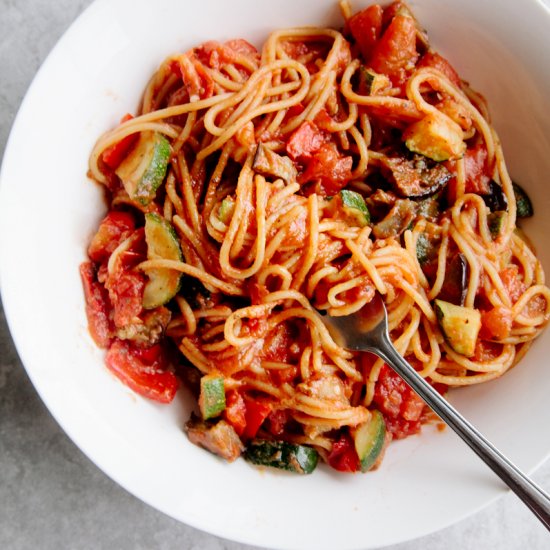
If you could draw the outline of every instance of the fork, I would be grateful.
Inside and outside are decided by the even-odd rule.
[[[324,315],[320,316],[336,343],[346,349],[353,351],[366,351],[374,353],[389,365],[445,423],[451,427],[469,446],[533,512],[549,531],[550,529],[550,496],[529,478],[494,446],[423,378],[415,370],[399,353],[390,340],[388,329],[387,313],[382,297],[376,292],[374,299],[357,312],[346,316],[334,316]]]

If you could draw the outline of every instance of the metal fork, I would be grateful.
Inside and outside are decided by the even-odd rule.
[[[550,531],[550,497],[496,448],[424,379],[414,369],[396,350],[389,338],[386,308],[380,295],[376,294],[374,299],[359,311],[348,316],[334,317],[328,315],[320,316],[336,343],[346,349],[354,351],[368,351],[374,353],[388,364],[446,424],[450,426],[469,446],[531,510]]]

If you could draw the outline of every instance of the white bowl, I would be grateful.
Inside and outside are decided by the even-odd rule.
[[[87,158],[96,138],[128,111],[134,112],[147,79],[166,55],[207,40],[243,37],[259,45],[274,28],[308,24],[341,24],[334,0],[257,2],[253,0],[154,1],[97,0],[66,33],[39,72],[22,105],[5,153],[0,192],[0,260],[3,303],[17,349],[40,395],[68,435],[106,473],[136,496],[174,518],[217,535],[255,545],[280,548],[323,549],[371,548],[407,540],[440,529],[483,507],[505,491],[502,485],[453,433],[425,429],[421,435],[391,445],[381,469],[366,475],[340,475],[324,468],[307,477],[257,470],[241,460],[230,465],[190,444],[181,430],[190,410],[190,398],[182,391],[171,406],[160,406],[136,397],[103,368],[103,353],[95,347],[88,334],[78,270],[88,241],[105,209],[100,190],[86,178]],[[550,74],[547,55],[550,50],[550,12],[538,1],[416,0],[410,3],[437,49],[451,59],[458,71],[489,99],[494,122],[501,135],[511,174],[527,189],[535,205],[535,218],[524,225],[536,244],[546,270],[550,272],[550,251],[543,238],[550,233],[550,194],[547,187],[550,170],[550,115],[546,103],[550,93]],[[549,412],[550,374],[547,368],[550,330],[536,342],[522,363],[498,381],[452,393],[452,402],[519,466],[530,473],[550,452]]]

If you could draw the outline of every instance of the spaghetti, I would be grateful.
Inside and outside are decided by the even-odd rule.
[[[197,392],[200,414],[187,424],[189,439],[232,461],[243,452],[253,461],[300,471],[310,471],[297,457],[306,448],[310,465],[317,455],[340,471],[367,470],[377,464],[388,441],[418,432],[429,417],[422,402],[382,361],[369,354],[348,352],[333,341],[316,311],[343,316],[358,311],[380,292],[388,308],[390,335],[398,351],[439,390],[497,379],[519,360],[550,318],[550,290],[545,285],[543,270],[526,236],[517,228],[517,217],[531,215],[528,197],[508,176],[499,139],[491,126],[485,100],[460,79],[450,63],[431,48],[426,35],[405,4],[373,5],[354,15],[347,2],[340,2],[345,23],[342,32],[326,28],[298,28],[273,31],[260,52],[245,41],[209,42],[165,60],[147,85],[138,117],[129,116],[97,141],[90,158],[90,176],[109,190],[109,211],[89,246],[90,261],[81,265],[90,330],[98,345],[107,349],[106,365],[136,392],[169,403],[183,378]]]

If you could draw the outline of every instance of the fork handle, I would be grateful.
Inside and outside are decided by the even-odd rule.
[[[380,357],[429,405],[431,409],[463,439],[469,446],[518,496],[531,510],[535,514],[548,530],[550,530],[550,497],[536,484],[522,472],[497,449],[420,375],[414,369],[397,351],[387,335],[383,335],[382,340],[376,348],[370,350]]]

